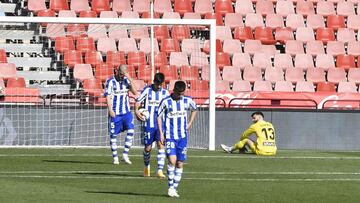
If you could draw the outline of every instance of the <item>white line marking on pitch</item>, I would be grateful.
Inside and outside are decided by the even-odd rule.
[[[218,155],[213,156],[191,155],[187,156],[190,158],[217,158],[238,159],[338,159],[355,160],[359,160],[360,158],[360,157],[350,156],[339,157],[335,157],[309,156],[271,156],[273,157],[267,156],[243,155],[235,156],[237,155],[217,156]],[[98,154],[0,154],[0,157],[109,157],[112,155]],[[136,157],[143,157],[143,155],[131,155],[129,156]]]
[[[215,172],[217,171],[211,172],[197,172],[187,171],[186,174],[197,174],[218,175],[360,175],[360,172],[285,172],[252,172]],[[49,174],[47,173],[56,174],[85,174],[89,173],[100,174],[109,173],[108,175],[120,174],[127,173],[138,173],[140,174],[144,171],[0,171],[0,174]]]
[[[291,179],[281,179],[273,178],[275,179],[270,178],[264,179],[258,178],[260,179],[248,178],[189,178],[185,177],[181,179],[190,180],[197,180],[218,181],[259,181],[264,182],[262,181],[271,182],[279,182],[283,181],[284,182],[288,181],[295,182],[315,182],[336,181],[350,182],[357,181],[355,182],[360,181],[360,179],[343,178],[327,179],[310,179],[312,178],[301,179],[299,178],[295,179],[289,178]],[[89,176],[51,176],[31,175],[8,175],[4,176],[0,176],[2,178],[42,178],[53,179],[57,178],[62,179],[159,179],[156,177],[146,177],[148,178],[140,177],[123,177],[125,176],[119,177]]]

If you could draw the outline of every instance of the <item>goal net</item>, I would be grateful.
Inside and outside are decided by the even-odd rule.
[[[215,86],[215,56],[215,23],[211,20],[134,19],[86,18],[45,18],[23,17],[0,17],[0,59],[0,85],[2,89],[0,116],[0,146],[71,147],[80,146],[109,146],[107,101],[103,95],[105,81],[113,76],[114,68],[126,63],[128,70],[128,76],[132,78],[139,93],[145,86],[150,85],[154,74],[158,72],[164,73],[166,83],[164,87],[172,91],[175,81],[184,80],[188,87],[186,94],[192,96],[198,105],[198,115],[189,133],[189,148],[202,148],[215,149],[215,104],[214,100]],[[142,123],[136,119],[133,111],[135,96],[129,93],[129,99],[134,117],[135,131],[133,146],[142,146]],[[119,136],[120,146],[124,146],[124,135]]]

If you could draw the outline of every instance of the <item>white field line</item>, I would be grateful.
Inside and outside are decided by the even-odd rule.
[[[266,156],[244,155],[215,155],[211,156],[197,155],[189,155],[188,158],[213,158],[234,159],[337,159],[356,160],[360,160],[360,157],[352,156]],[[0,154],[0,157],[109,157],[111,156],[110,152],[109,154]],[[132,157],[143,157],[143,155],[129,155]]]
[[[331,182],[335,181],[348,182],[356,182],[360,181],[360,178],[352,179],[354,178],[335,178],[319,179],[307,178],[303,179],[299,178],[267,178],[263,179],[259,178],[260,179],[248,178],[190,178],[184,177],[181,179],[186,180],[193,180],[216,181],[245,181],[254,182],[252,181],[267,182]],[[33,175],[0,175],[0,178],[34,178],[57,179],[140,179],[144,180],[149,179],[159,179],[156,177],[148,177],[146,178],[142,177],[138,177],[118,176],[117,177],[113,176],[109,177],[109,176],[58,176]]]
[[[187,171],[184,173],[189,174],[195,174],[216,175],[360,175],[360,172],[286,172],[288,171],[278,172],[215,172],[217,171],[211,172],[212,171],[206,172],[197,172]],[[122,174],[127,173],[137,173],[142,175],[143,171],[121,171],[118,170],[114,171],[0,171],[0,174],[50,174],[48,173],[55,174],[72,174],[85,175],[89,173],[96,174],[103,174],[108,173],[108,175]]]

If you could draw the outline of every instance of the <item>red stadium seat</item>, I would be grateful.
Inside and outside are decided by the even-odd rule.
[[[292,29],[288,27],[284,27],[280,28],[276,28],[275,33],[275,40],[281,43],[281,44],[285,44],[286,42],[286,41],[290,40],[294,40],[294,37]]]
[[[336,92],[336,88],[335,83],[329,82],[319,82],[317,85],[316,93],[317,92]]]
[[[151,18],[151,13],[147,11],[148,12],[144,12],[141,14],[141,18]],[[153,18],[160,18],[160,14],[158,13],[154,13],[153,16]]]
[[[95,47],[95,43],[93,38],[89,37],[79,37],[78,39],[77,37],[76,44],[76,50],[81,51],[83,53],[90,51],[92,51],[96,50]]]
[[[131,5],[129,0],[113,0],[112,5],[112,11],[115,11],[120,14],[121,13],[124,11],[132,11]]]
[[[236,27],[234,31],[234,39],[238,39],[242,42],[245,42],[245,40],[252,39],[254,39],[253,33],[252,32],[251,27]]]
[[[133,3],[133,11],[140,13],[142,13],[149,12],[150,10],[150,1],[146,0],[134,0]]]
[[[6,53],[4,49],[0,49],[0,63],[7,63],[7,57]]]
[[[147,64],[146,59],[145,53],[140,51],[135,51],[137,52],[129,52],[128,55],[128,63],[129,65],[138,66]]]
[[[308,68],[313,68],[314,66],[314,61],[311,54],[296,54],[294,62],[296,68],[301,68],[302,70],[306,70]]]
[[[324,15],[322,16],[334,15],[336,14],[335,9],[335,7],[333,3],[329,1],[326,1],[322,0],[324,1],[319,1],[317,4],[316,11],[317,9],[317,14]]]
[[[46,10],[47,8],[45,2],[45,0],[28,0],[28,7],[27,9],[35,14],[36,14],[40,11],[42,10]]]
[[[339,82],[338,87],[338,92],[341,93],[358,93],[356,84],[353,82]]]
[[[159,67],[163,65],[169,65],[168,59],[167,58],[167,54],[164,52],[159,52],[154,54],[154,65],[155,67]],[[151,57],[149,57],[149,64],[152,64],[151,59]]]
[[[174,65],[163,65],[161,66],[160,67],[159,72],[163,73],[165,76],[165,80],[167,83],[171,80],[177,80],[178,78],[178,71],[176,66]]]
[[[222,52],[217,52],[216,55],[216,65],[221,68],[225,66],[231,66],[230,56],[226,53]]]
[[[293,82],[291,83],[296,83],[300,81],[304,81],[304,73],[302,69],[296,68],[287,68],[285,71],[285,80],[288,81]]]
[[[313,82],[305,81],[300,81],[296,83],[295,92],[315,92],[315,88]]]
[[[257,0],[256,5],[256,13],[258,13],[264,16],[269,15],[267,14],[275,13],[274,11],[274,7],[272,2],[271,1],[263,0]]]
[[[240,67],[226,66],[223,69],[223,73],[222,75],[224,80],[226,80],[232,82],[242,80],[242,76],[241,69]]]
[[[294,67],[291,55],[289,54],[275,54],[274,57],[274,67],[276,68],[280,68],[284,70],[287,68],[291,68]]]
[[[265,81],[259,80],[261,81],[256,81],[254,82],[253,91],[258,92],[271,92],[273,91],[271,82],[269,81]]]
[[[86,37],[87,36],[86,32],[86,28],[84,24],[68,24],[66,28],[67,32],[66,31],[66,36],[70,36],[74,38],[82,37]]]
[[[125,55],[126,54],[122,51],[108,51],[107,54],[106,59],[106,63],[112,66],[113,67],[117,67],[123,64],[126,64]]]
[[[324,28],[325,26],[325,21],[323,16],[322,15],[314,14],[310,14],[309,16],[308,14],[307,21],[307,27],[309,27],[315,30],[319,28]]]
[[[117,12],[115,11],[101,11],[100,14],[100,18],[117,18],[119,17]]]
[[[114,70],[112,65],[105,63],[101,63],[103,64],[97,64],[95,68],[95,78],[97,78],[104,82],[108,79],[113,76]]]
[[[181,17],[179,13],[177,12],[164,12],[162,16],[162,19],[181,19]]]
[[[189,39],[190,37],[190,30],[188,26],[184,25],[174,25],[173,27],[172,25],[171,32],[172,38],[178,40]]]
[[[152,78],[152,70],[150,66],[151,65],[140,65],[138,69],[138,79],[142,80],[146,82],[150,82],[151,84]]]
[[[246,15],[245,20],[245,26],[250,27],[253,29],[256,27],[263,27],[265,26],[263,20],[263,16],[262,18],[261,14],[257,13],[250,13]]]
[[[190,80],[190,89],[193,90],[205,90],[203,91],[207,90],[205,91],[209,90],[209,81],[203,80]]]
[[[216,29],[216,39],[218,39],[222,41],[226,39],[232,39],[232,33],[230,27],[226,26],[217,26]]]
[[[223,80],[220,80],[216,81],[216,91],[225,92],[230,92],[230,86],[229,81]]]
[[[244,69],[246,67],[252,66],[251,58],[249,53],[234,53],[233,57],[232,64],[234,67],[238,67],[242,69]]]
[[[82,80],[89,79],[94,78],[94,77],[91,66],[90,64],[75,64],[74,67],[74,78],[79,81],[84,81]]]
[[[194,52],[197,53],[199,53],[201,51],[202,45],[200,44],[200,40],[198,39],[183,39],[182,41],[181,48],[182,52],[184,52],[188,54],[189,55]]]
[[[324,82],[326,81],[325,78],[325,73],[323,69],[319,68],[308,68],[306,72],[306,77],[307,81],[310,81],[316,84],[320,82]]]
[[[265,23],[266,27],[270,27],[271,29],[275,29],[279,27],[283,27],[285,26],[284,24],[284,20],[282,16],[278,14],[270,14],[266,16],[266,18]]]
[[[24,88],[18,87],[20,88],[6,88],[4,92],[5,97],[3,102],[8,103],[31,103],[40,104],[44,101],[40,98],[40,94],[39,89],[35,88]]]
[[[336,67],[341,68],[345,68],[343,69],[347,70],[351,68],[355,68],[356,67],[355,62],[355,57],[353,55],[349,55],[341,54],[342,55],[337,55],[336,58]]]
[[[212,13],[214,12],[212,2],[211,0],[196,0],[194,5],[194,9],[195,13],[200,13],[201,15],[205,15],[207,13]]]
[[[26,87],[25,79],[21,77],[11,77],[7,79],[6,86],[8,88]]]
[[[353,29],[357,31],[359,30],[360,26],[360,15],[350,15],[349,17],[348,15],[347,22],[347,27],[351,29]]]
[[[71,10],[60,10],[58,13],[58,17],[70,17],[75,18],[77,17],[75,11]]]
[[[167,53],[168,55],[172,52],[179,52],[180,50],[179,42],[177,40],[173,39],[163,39],[161,42],[160,46],[160,50],[163,52]]]
[[[90,11],[89,1],[87,0],[71,0],[70,3],[70,9],[76,12],[76,13],[80,13],[80,17],[83,17],[83,16],[81,16],[81,12],[82,12],[85,11]],[[83,15],[86,13],[84,12],[83,14]]]
[[[302,41],[294,40],[288,40],[287,42],[286,40],[285,49],[285,53],[287,53],[293,55],[304,53],[304,49]]]
[[[52,24],[48,23],[46,26],[46,31],[45,35],[48,37],[53,40],[57,38],[55,37],[61,37],[66,36],[65,29],[65,25],[63,24]]]
[[[56,15],[55,11],[48,9],[44,10],[42,10],[38,11],[37,16],[40,17],[55,17]],[[46,26],[46,23],[43,23],[45,24],[43,24],[41,25]]]
[[[147,54],[151,53],[151,39],[149,38],[141,38],[140,41],[139,47],[140,47],[139,51],[142,51]],[[157,40],[155,38],[153,41],[153,47],[155,54],[159,52],[159,45]]]
[[[187,54],[183,52],[171,52],[170,54],[169,61],[170,65],[175,65],[179,67],[179,66],[188,65],[189,65]]]
[[[256,67],[245,67],[244,71],[243,72],[243,79],[247,81],[251,81],[249,82],[254,83],[256,81],[262,80],[262,73],[260,68]]]
[[[304,16],[308,16],[308,15],[316,13],[315,12],[315,10],[312,2],[303,0],[298,0],[296,4],[296,10],[297,14],[300,14]]]
[[[255,13],[253,4],[251,0],[237,0],[235,4],[235,13],[238,13],[242,15],[243,16],[244,16],[249,13]]]
[[[290,14],[286,16],[286,26],[291,28],[291,29],[295,31],[296,29],[301,27],[305,27],[304,21],[304,17],[300,14]]]
[[[242,15],[238,13],[227,13],[225,16],[224,22],[225,26],[227,26],[231,28],[232,30],[236,28],[237,27],[243,27],[244,25],[243,21],[238,19],[242,19]]]
[[[17,70],[15,64],[11,63],[0,63],[0,78],[5,78],[5,79],[7,78],[16,77]]]
[[[235,53],[241,53],[242,51],[242,46],[240,41],[236,39],[226,39],[225,41],[224,39],[223,46],[223,52],[227,53],[231,55],[233,55]]]
[[[183,16],[185,13],[190,12],[190,13],[194,11],[193,10],[191,0],[175,0],[174,3],[174,11],[179,13]]]
[[[160,25],[162,26],[154,26],[154,32],[155,38],[159,41],[163,40],[161,39],[166,39],[170,38],[169,30],[168,26],[164,25]]]
[[[346,82],[347,80],[346,73],[344,69],[334,68],[332,68],[328,70],[327,76],[327,80],[328,82],[332,82],[338,84],[340,82]]]
[[[268,67],[272,67],[272,59],[271,61],[272,56],[270,54],[266,53],[261,53],[262,52],[258,53],[254,53],[253,58],[253,66],[255,67],[259,67],[263,70],[264,70]]]
[[[348,81],[351,82],[355,82],[357,85],[360,84],[360,68],[351,68],[353,69],[349,69],[348,74]]]
[[[198,80],[199,78],[199,68],[196,66],[190,66],[184,65],[180,67],[180,75],[179,75],[181,80],[189,81],[194,80]]]
[[[58,12],[62,10],[69,10],[69,5],[67,0],[50,0],[50,9],[55,11]]]
[[[354,9],[355,7],[354,3],[349,1],[341,1],[337,3],[337,14],[339,15],[346,16],[355,15],[355,9]]]
[[[235,92],[248,92],[252,91],[250,82],[249,81],[237,80],[238,81],[234,81],[233,85],[233,89],[231,89]]]
[[[80,12],[79,17],[92,18],[96,18],[97,16],[97,15],[96,11],[87,10],[83,10],[81,11]],[[76,2],[78,1],[76,0],[72,0]],[[87,0],[84,1],[88,2]]]
[[[103,92],[102,81],[98,78],[94,78],[90,79],[85,79],[83,82],[83,86],[84,92],[85,92],[91,96],[99,97],[103,97]]]
[[[109,51],[117,51],[116,44],[116,43],[115,39],[109,38],[99,38],[97,44],[97,51],[99,51],[103,54],[107,53]],[[121,51],[125,51],[123,50],[118,50]],[[123,48],[125,47],[120,46]]]
[[[296,40],[303,41],[301,42],[306,43],[308,41],[316,40],[315,39],[314,32],[312,28],[304,27],[298,27],[296,30]]]
[[[336,30],[340,28],[344,28],[345,26],[345,18],[344,16],[336,15],[329,15],[327,18],[327,27],[330,28],[334,28],[332,29]]]
[[[274,88],[274,91],[279,92],[294,92],[294,89],[292,83],[289,81],[276,81]]]
[[[92,10],[97,12],[99,15],[101,11],[109,11],[110,9],[110,4],[109,0],[92,0],[91,6],[92,6],[91,8]]]
[[[93,50],[91,51],[89,51],[85,52],[85,63],[88,64],[92,65],[94,67],[98,65],[103,63],[103,60],[101,52],[100,52]]]
[[[138,51],[137,46],[136,40],[132,38],[120,38],[122,39],[118,39],[118,50],[120,51],[124,51],[126,53],[131,52]],[[114,41],[115,45],[116,47],[116,44]]]
[[[316,31],[316,40],[320,40],[321,41],[325,44],[329,41],[333,41],[337,40],[335,38],[335,34],[333,29],[331,28],[318,28]]]
[[[194,66],[203,67],[207,66],[209,65],[208,56],[203,52],[195,53],[195,52],[190,55],[190,65]]]
[[[170,0],[155,0],[153,4],[154,4],[154,12],[162,14],[165,12],[171,12],[172,10],[172,5]]]
[[[339,28],[337,32],[337,40],[341,42],[348,43],[352,41],[356,41],[356,38],[354,30],[349,28]]]
[[[286,16],[290,14],[294,14],[295,12],[294,6],[292,1],[291,1],[280,0],[276,2],[276,10],[275,8],[276,13],[281,15],[285,17]]]
[[[262,44],[275,44],[276,41],[275,40],[272,31],[270,27],[256,27],[255,30],[254,37],[256,40],[260,40]]]
[[[324,46],[322,42],[321,41],[313,40],[312,41],[308,41],[306,44],[306,53],[308,54],[312,54],[310,55],[315,56],[319,54],[324,54],[325,52]]]
[[[262,45],[260,40],[246,40],[244,43],[244,53],[249,53],[251,55],[255,55],[253,54],[260,52],[258,51],[262,49]]]
[[[335,68],[335,64],[333,56],[329,54],[321,54],[317,55],[317,56],[315,60],[315,65],[317,68],[321,68],[325,70],[327,70],[331,68]]]
[[[74,50],[71,50],[64,52],[64,64],[68,66],[69,68],[73,68],[75,64],[82,64],[83,62],[82,53],[80,51]]]
[[[215,3],[214,8],[215,6],[215,11],[216,13],[220,13],[221,15],[225,16],[226,13],[234,13],[234,10],[232,5],[232,1],[230,0],[219,0],[215,1]]]
[[[358,56],[360,55],[360,42],[358,41],[352,42],[354,41],[350,41],[348,44],[347,51],[347,53],[351,55]]]
[[[209,40],[205,40],[204,44],[203,51],[204,52],[207,54],[211,53],[210,52],[210,42]],[[222,44],[220,40],[218,39],[216,39],[216,52],[222,52],[223,50]]]
[[[220,13],[206,13],[204,17],[204,19],[216,19],[216,25],[219,26],[223,26],[224,24],[222,16]]]
[[[327,43],[326,50],[327,54],[329,54],[335,56],[339,55],[340,54],[345,54],[345,47],[344,42],[338,41],[330,41]]]
[[[264,76],[265,80],[269,81],[274,84],[275,82],[279,81],[283,81],[284,79],[284,74],[283,70],[279,68],[267,67],[265,71],[265,75]]]

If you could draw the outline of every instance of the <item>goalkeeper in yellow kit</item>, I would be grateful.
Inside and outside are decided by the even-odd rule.
[[[258,111],[259,112],[255,112],[251,115],[253,123],[247,130],[245,130],[241,136],[240,141],[233,146],[227,146],[223,144],[220,145],[223,150],[229,153],[231,153],[236,150],[242,150],[246,145],[250,148],[252,152],[258,155],[275,155],[277,150],[275,142],[275,131],[273,126],[271,123],[264,120],[264,116],[262,112]],[[248,138],[254,133],[257,138],[256,142],[255,142]]]

